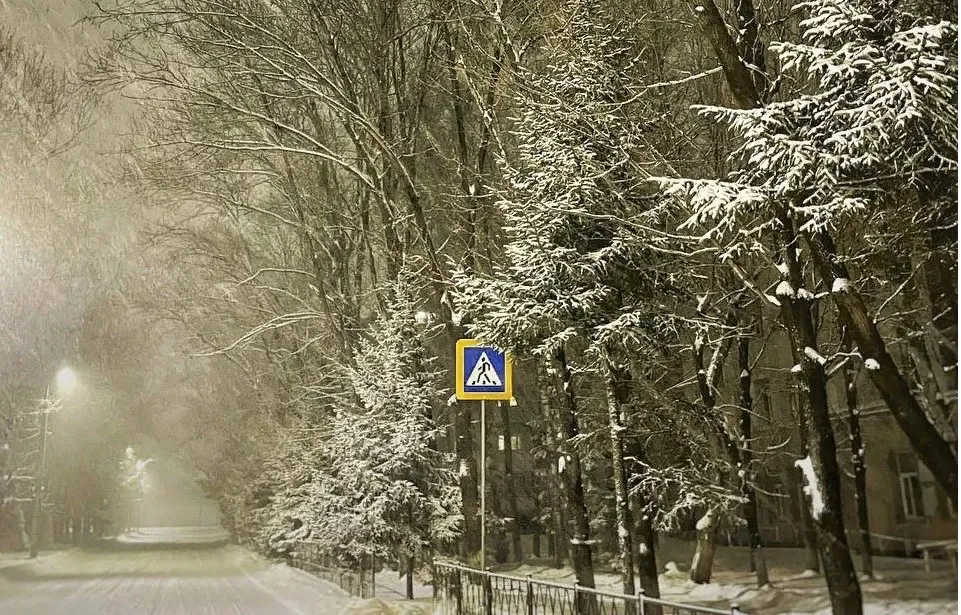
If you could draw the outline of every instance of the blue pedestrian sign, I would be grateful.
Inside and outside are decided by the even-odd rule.
[[[462,400],[510,400],[512,396],[512,367],[510,358],[506,353],[495,347],[482,344],[475,339],[462,339],[457,341],[456,350],[456,398]]]

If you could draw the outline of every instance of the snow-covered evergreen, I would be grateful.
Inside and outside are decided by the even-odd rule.
[[[732,157],[741,163],[727,181],[706,181],[673,186],[683,192],[692,190],[694,212],[686,226],[711,235],[745,235],[752,239],[774,226],[771,207],[788,206],[801,232],[833,228],[856,217],[871,219],[889,195],[934,184],[940,176],[957,172],[957,25],[911,14],[899,7],[900,2],[855,0],[812,0],[795,5],[805,17],[801,24],[804,29],[800,43],[783,42],[770,45],[780,58],[785,75],[797,79],[802,88],[786,100],[751,109],[701,107],[701,112],[728,127],[742,142]],[[757,247],[748,238],[742,248]]]

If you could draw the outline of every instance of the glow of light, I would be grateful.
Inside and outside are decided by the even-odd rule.
[[[70,367],[65,367],[57,372],[56,379],[57,385],[60,390],[63,391],[73,388],[77,381],[76,373]]]

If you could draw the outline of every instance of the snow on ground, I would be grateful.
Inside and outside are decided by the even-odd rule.
[[[224,543],[230,540],[227,532],[219,526],[172,526],[168,527],[148,527],[133,529],[114,538],[117,543],[126,544],[139,544],[148,545],[161,544],[165,545],[178,544],[201,544]]]
[[[753,573],[748,572],[749,551],[744,547],[717,546],[712,583],[697,585],[688,580],[688,567],[695,548],[693,543],[664,538],[660,542],[657,555],[661,574],[659,578],[662,598],[727,609],[733,601],[752,615],[830,614],[828,597],[823,577],[810,575],[803,570],[805,554],[801,549],[769,548],[764,550],[772,585],[757,590]],[[958,613],[957,584],[953,571],[943,561],[930,573],[924,573],[922,561],[899,558],[875,557],[875,568],[879,574],[877,580],[861,582],[865,602],[865,615],[900,614],[941,615]],[[495,570],[518,576],[526,575],[562,583],[573,583],[573,574],[570,568],[557,569],[534,563],[518,566],[501,566]],[[622,591],[620,578],[617,574],[600,572],[595,575],[598,588],[616,592]]]
[[[12,566],[19,566],[28,563],[30,560],[28,553],[25,551],[17,551],[15,552],[0,552],[0,569]],[[64,549],[55,549],[51,550],[45,549],[38,553],[38,558],[46,558],[61,552]]]
[[[153,543],[151,548],[101,545],[100,549],[71,549],[29,561],[11,559],[17,563],[0,568],[0,614],[63,615],[67,604],[71,615],[189,614],[193,615],[264,614],[335,615],[360,603],[332,584],[282,564],[273,564],[238,546],[210,544],[198,547],[195,535],[190,539],[178,535],[168,543]]]
[[[24,554],[0,554],[0,613],[61,614],[64,604],[70,604],[70,615],[148,613],[232,614],[377,615],[429,615],[431,586],[414,582],[415,601],[404,601],[406,579],[389,570],[376,574],[376,598],[362,601],[345,595],[339,588],[300,570],[267,561],[240,547],[218,543],[221,537],[216,531],[185,528],[178,530],[145,530],[133,533],[113,549],[74,549],[42,553],[37,560],[28,560]],[[746,548],[718,546],[713,583],[696,586],[688,580],[687,570],[694,544],[662,538],[658,552],[662,596],[672,600],[727,608],[734,601],[752,615],[828,615],[830,610],[823,578],[802,571],[805,553],[798,549],[765,548],[772,585],[758,590],[748,569],[748,552]],[[925,573],[919,560],[877,557],[878,579],[861,583],[866,602],[865,615],[943,615],[957,612],[957,581],[945,562],[938,562],[933,573]],[[574,582],[570,568],[555,569],[536,561],[521,565],[500,566],[498,571],[567,583]],[[598,587],[619,592],[620,580],[615,573],[597,573]]]
[[[370,600],[366,600],[347,607],[338,615],[430,615],[433,611],[430,600],[406,601],[399,601],[388,599],[375,598]]]
[[[375,574],[375,596],[389,600],[401,600],[406,599],[406,576],[401,576],[395,571],[386,569]],[[414,600],[432,598],[433,594],[432,586],[419,581],[415,575],[413,586]]]

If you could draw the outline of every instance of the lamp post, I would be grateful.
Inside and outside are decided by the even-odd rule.
[[[30,537],[30,550],[29,557],[34,559],[38,556],[40,537],[40,523],[42,515],[43,491],[42,485],[45,472],[46,445],[48,426],[48,419],[50,412],[54,409],[55,403],[48,390],[47,394],[41,404],[40,411],[40,437],[38,453],[39,458],[37,471],[35,475]],[[56,381],[59,390],[63,391],[73,386],[76,381],[76,375],[68,366],[57,372]]]
[[[42,507],[42,482],[45,471],[46,444],[48,425],[48,417],[52,406],[49,395],[42,402],[40,410],[40,424],[39,459],[38,468],[34,480],[34,497],[31,522],[30,543],[30,558],[37,558],[39,549],[39,532]]]

